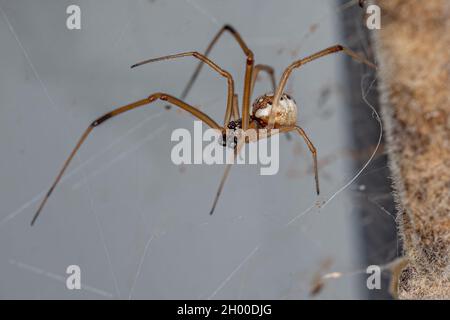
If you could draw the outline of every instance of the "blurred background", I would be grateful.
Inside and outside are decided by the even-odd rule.
[[[193,117],[174,108],[166,110],[161,102],[129,112],[96,128],[80,150],[34,226],[30,228],[30,221],[40,202],[80,135],[95,118],[113,109],[160,91],[179,96],[198,62],[189,58],[157,63],[130,70],[131,65],[144,59],[193,50],[202,52],[219,29],[228,22],[237,29],[255,54],[256,63],[273,65],[277,78],[292,61],[338,43],[348,46],[373,60],[369,31],[364,27],[363,12],[356,1],[310,0],[257,1],[155,0],[112,1],[0,0],[0,40],[2,44],[0,88],[0,298],[61,299],[373,299],[388,298],[388,274],[384,272],[381,290],[368,290],[366,268],[373,264],[382,266],[401,254],[401,245],[397,240],[388,169],[382,143],[376,148],[381,128],[370,105],[377,107],[375,72],[339,53],[316,61],[293,73],[286,88],[299,104],[299,125],[305,129],[318,150],[321,195],[316,197],[310,152],[298,136],[280,137],[280,172],[273,176],[260,176],[258,165],[238,165],[233,167],[214,215],[208,213],[224,167],[219,165],[174,165],[170,160],[172,130],[179,128],[193,129]],[[226,81],[205,67],[186,100],[201,109],[222,123],[226,100]],[[232,37],[225,33],[210,55],[214,62],[234,75],[238,95],[242,96],[245,57]],[[67,290],[65,269],[70,265],[80,265],[82,290]],[[67,30],[68,5],[78,5],[81,10],[81,30]],[[269,80],[263,74],[256,85],[254,96],[271,91]],[[321,280],[324,275],[339,272],[338,277]]]

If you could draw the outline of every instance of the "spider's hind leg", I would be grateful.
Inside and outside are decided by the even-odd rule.
[[[313,164],[315,180],[316,192],[318,196],[320,194],[319,177],[318,172],[317,151],[316,147],[313,144],[306,133],[301,127],[297,126],[292,126],[294,127],[284,127],[279,129],[280,134],[281,133],[287,133],[291,131],[297,131],[298,134],[303,138],[309,149],[312,155],[313,159]]]

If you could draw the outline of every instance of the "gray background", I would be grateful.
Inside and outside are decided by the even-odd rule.
[[[114,108],[160,91],[180,95],[197,62],[189,58],[149,65],[133,70],[128,66],[143,59],[192,50],[202,51],[219,28],[227,22],[235,26],[255,53],[257,62],[274,65],[278,76],[291,61],[337,43],[355,46],[360,39],[355,35],[349,44],[340,31],[341,19],[335,1],[215,1],[197,0],[175,1],[49,1],[2,0],[0,4],[0,153],[0,298],[62,298],[66,299],[141,298],[254,298],[282,299],[327,298],[368,298],[364,271],[366,266],[361,234],[362,224],[351,195],[365,189],[356,182],[320,209],[314,204],[327,200],[358,172],[351,154],[352,146],[347,93],[356,93],[346,83],[348,58],[338,55],[328,57],[306,66],[292,76],[288,88],[300,106],[299,123],[309,134],[319,152],[322,195],[315,196],[310,154],[300,138],[280,139],[280,172],[274,176],[260,176],[256,165],[234,166],[214,216],[207,215],[223,170],[222,166],[192,165],[177,167],[170,161],[171,133],[176,128],[193,129],[192,117],[173,108],[167,112],[159,102],[114,119],[96,129],[83,146],[33,228],[29,223],[40,201],[81,133],[93,119]],[[220,123],[223,119],[226,82],[205,67],[187,101],[202,108]],[[241,97],[245,59],[239,48],[229,35],[225,35],[212,53],[213,60],[235,76],[237,91]],[[65,288],[66,267],[72,264],[81,266],[83,290],[69,290]],[[82,29],[71,31],[66,28],[66,6],[77,3],[81,8]],[[335,271],[344,272],[344,277],[328,281],[316,297],[309,294],[316,275]],[[263,76],[256,86],[255,95],[269,91],[269,82]],[[367,105],[365,120],[377,124]],[[360,66],[353,75],[360,78],[367,72]],[[367,160],[371,153],[362,153],[362,159]]]

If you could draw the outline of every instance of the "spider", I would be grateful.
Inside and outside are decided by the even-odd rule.
[[[320,194],[317,161],[317,150],[303,129],[296,125],[297,119],[297,106],[295,100],[283,91],[289,77],[294,70],[312,61],[333,53],[342,52],[354,59],[376,69],[376,65],[358,55],[352,50],[341,45],[335,45],[325,49],[299,60],[295,61],[285,69],[277,86],[273,67],[262,64],[255,64],[254,55],[238,32],[231,25],[224,25],[214,37],[203,54],[196,52],[185,52],[142,61],[130,67],[134,68],[149,63],[165,60],[190,57],[200,60],[198,65],[183,92],[180,99],[172,95],[161,92],[156,92],[141,100],[117,108],[105,114],[93,121],[83,133],[59,172],[56,178],[42,201],[31,222],[33,226],[43,208],[74,156],[93,129],[110,119],[126,112],[152,103],[158,100],[167,102],[186,111],[223,135],[223,145],[227,147],[229,131],[233,133],[238,130],[246,132],[250,129],[269,129],[269,135],[258,135],[252,139],[245,139],[242,143],[234,144],[234,155],[237,155],[243,143],[257,140],[271,135],[271,129],[279,129],[275,133],[283,133],[296,132],[303,138],[313,157],[316,193]],[[223,127],[205,113],[183,101],[191,88],[204,64],[208,66],[227,80],[227,100]],[[232,75],[207,57],[214,45],[225,32],[230,33],[237,42],[246,56],[245,71],[241,117],[239,112],[238,97],[234,89],[234,81]],[[265,72],[270,76],[273,92],[261,96],[255,99],[250,109],[250,101],[257,77],[260,72]],[[213,213],[232,164],[227,164],[214,199],[210,214]]]

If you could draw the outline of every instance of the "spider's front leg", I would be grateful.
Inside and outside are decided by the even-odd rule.
[[[223,132],[224,128],[217,124],[214,120],[204,113],[196,108],[173,96],[163,93],[155,93],[146,98],[113,110],[94,120],[83,133],[76,145],[63,165],[63,166],[40,205],[31,222],[32,226],[40,214],[48,199],[54,190],[76,153],[92,131],[92,130],[111,118],[142,106],[144,106],[152,103],[159,99],[160,100],[168,102],[190,113],[195,117],[202,121],[212,128]]]
[[[143,61],[135,64],[130,67],[134,68],[142,65],[159,61],[174,59],[185,57],[193,57],[200,60],[200,67],[205,63],[220,75],[227,79],[227,105],[225,114],[224,119],[224,127],[226,127],[231,117],[234,108],[233,104],[236,97],[234,93],[234,82],[233,78],[230,73],[225,70],[221,68],[215,63],[204,55],[197,52],[185,52],[181,53],[154,58]]]

